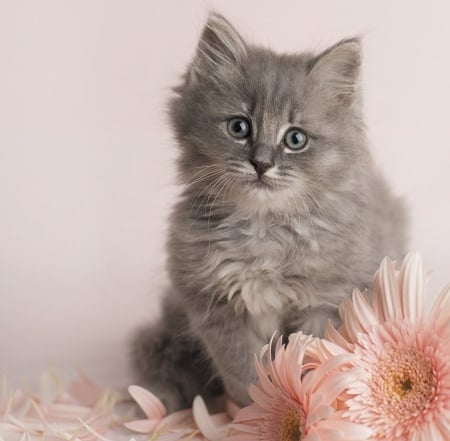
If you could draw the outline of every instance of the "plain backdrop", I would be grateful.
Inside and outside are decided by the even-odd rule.
[[[396,191],[408,200],[411,214],[410,247],[423,253],[426,267],[435,270],[430,291],[433,296],[450,280],[449,135],[450,71],[450,3],[446,1],[378,0],[245,1],[241,0],[138,1],[86,0],[0,0],[0,369],[15,381],[34,378],[50,364],[64,371],[79,365],[103,384],[124,385],[128,382],[127,351],[131,330],[158,314],[158,301],[166,283],[164,246],[168,214],[177,194],[174,167],[175,150],[165,113],[166,100],[193,53],[208,11],[215,8],[229,18],[248,40],[282,51],[320,50],[342,38],[363,35],[364,53],[363,83],[368,130],[374,156]]]

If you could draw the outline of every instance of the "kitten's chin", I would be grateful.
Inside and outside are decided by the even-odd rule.
[[[264,213],[265,212],[277,212],[286,211],[289,206],[289,201],[291,194],[287,189],[274,184],[267,180],[263,180],[253,179],[255,180],[243,181],[233,192],[232,197],[237,206],[247,211]]]
[[[254,179],[250,179],[242,181],[242,189],[245,190],[264,190],[268,191],[271,190],[276,191],[278,187],[274,183],[269,180],[265,179],[260,179],[256,178]]]

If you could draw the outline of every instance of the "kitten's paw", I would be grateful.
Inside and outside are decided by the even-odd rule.
[[[163,388],[156,386],[143,385],[143,387],[148,390],[153,394],[161,401],[164,406],[168,415],[173,412],[191,407],[192,403],[187,403],[186,401],[176,389],[167,387]]]
[[[258,382],[254,379],[248,382],[244,382],[233,380],[228,379],[228,382],[226,382],[226,395],[230,398],[232,402],[236,403],[238,406],[243,407],[250,405],[252,401],[248,392],[249,386],[252,382],[256,384]]]

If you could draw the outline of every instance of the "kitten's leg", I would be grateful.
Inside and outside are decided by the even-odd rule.
[[[215,309],[206,319],[200,316],[191,317],[194,329],[205,345],[223,381],[227,395],[237,404],[241,406],[249,405],[251,401],[248,392],[249,384],[258,382],[254,363],[254,353],[259,354],[263,345],[267,343],[254,333],[246,322],[245,316],[236,314],[233,307],[229,304]]]
[[[213,370],[210,360],[202,344],[191,332],[187,318],[182,309],[167,301],[164,305],[162,317],[160,321],[140,330],[133,341],[132,350],[132,365],[138,384],[148,388],[163,401],[169,412],[184,408],[190,408],[195,395],[201,394],[206,400],[223,392],[223,387],[220,380]]]
[[[338,308],[330,305],[322,305],[299,310],[294,307],[292,308],[283,315],[283,320],[282,333],[287,337],[292,333],[300,331],[306,334],[310,334],[319,337],[323,337],[324,330],[330,320],[336,328],[341,323],[339,315]]]

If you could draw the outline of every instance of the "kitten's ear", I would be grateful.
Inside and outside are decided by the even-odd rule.
[[[312,80],[315,86],[320,88],[326,94],[330,97],[337,97],[342,103],[352,104],[359,100],[359,83],[361,60],[361,44],[358,38],[343,40],[331,47],[315,58],[309,76]]]
[[[221,15],[212,11],[209,16],[200,38],[196,55],[191,66],[192,74],[201,76],[206,75],[217,74],[224,69],[234,68],[238,63],[242,61],[247,52],[247,48],[243,39],[231,24]]]

